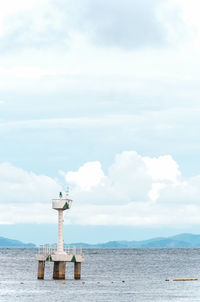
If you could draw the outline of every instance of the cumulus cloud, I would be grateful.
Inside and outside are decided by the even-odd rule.
[[[168,180],[173,182],[177,182],[176,181],[181,174],[179,170],[179,166],[178,165],[173,159],[170,155],[166,155],[168,156],[161,156],[157,158],[153,158],[145,157],[143,159],[148,170],[148,172],[151,176],[153,180]]]
[[[117,203],[140,202],[155,200],[155,196],[159,197],[159,192],[161,189],[169,184],[176,184],[181,176],[178,165],[171,156],[162,156],[155,158],[143,157],[133,151],[129,151],[116,155],[114,163],[109,167],[107,175],[105,175],[101,168],[101,164],[97,162],[92,162],[84,164],[77,172],[68,172],[66,175],[66,180],[73,188],[73,192],[78,200],[84,198],[85,201],[92,201],[92,203],[109,204]],[[87,193],[87,192],[89,187],[91,192]],[[92,176],[93,173],[94,179]]]
[[[86,164],[76,172],[68,172],[66,175],[66,179],[69,184],[73,186],[73,195],[76,200],[83,200],[87,203],[112,205],[117,204],[122,204],[134,201],[143,201],[148,200],[148,193],[151,188],[151,177],[148,175],[147,170],[141,156],[140,156],[135,152],[124,152],[121,154],[116,156],[113,164],[109,168],[106,176],[101,168],[101,164],[92,162]],[[90,175],[92,165],[93,170],[94,180]],[[87,186],[84,188],[82,181],[87,182]],[[98,180],[96,176],[96,175],[98,175]],[[75,181],[73,180],[75,175]],[[95,186],[93,185],[95,180]],[[88,193],[88,188],[90,189]]]
[[[99,184],[103,177],[104,179],[104,174],[101,168],[101,164],[98,162],[89,162],[85,164],[76,172],[68,172],[66,176],[66,181],[70,183],[74,183],[74,184],[79,186],[81,190],[82,189],[88,191],[90,191],[91,188],[94,187]]]
[[[178,165],[170,155],[161,156],[156,158],[146,157],[140,155],[134,151],[127,151],[116,155],[114,160],[105,173],[99,161],[88,162],[83,165],[76,171],[61,172],[69,186],[70,184],[70,197],[74,200],[73,205],[67,216],[66,223],[70,224],[91,225],[121,225],[144,226],[154,225],[156,226],[168,224],[174,225],[188,223],[199,224],[199,219],[197,214],[200,208],[200,176],[195,176],[187,179],[182,176]],[[53,223],[57,221],[56,212],[51,210],[51,199],[56,197],[59,191],[62,191],[62,187],[59,183],[59,181],[45,175],[38,175],[32,172],[28,172],[14,166],[9,163],[0,163],[0,224],[19,223]]]
[[[198,203],[199,189],[199,176],[189,179],[184,179],[175,160],[169,155],[161,156],[156,158],[144,157],[133,151],[129,151],[116,155],[114,162],[109,168],[107,174],[100,170],[101,165],[93,162],[93,167],[97,169],[94,174],[100,171],[101,176],[94,187],[92,181],[90,191],[82,187],[82,179],[87,178],[87,165],[89,168],[92,163],[83,164],[83,168],[75,172],[68,172],[66,175],[67,182],[71,185],[71,192],[75,201],[73,213],[73,220],[75,223],[104,225],[158,225],[170,223],[175,224],[184,223],[191,220],[187,214],[188,211],[192,213],[200,206]],[[90,178],[88,178],[87,186],[90,186]],[[73,175],[77,177],[74,183]]]

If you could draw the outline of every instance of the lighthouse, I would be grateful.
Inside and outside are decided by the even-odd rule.
[[[58,212],[58,235],[57,246],[53,245],[43,245],[38,248],[38,253],[36,254],[36,258],[38,262],[38,279],[44,279],[45,267],[45,262],[50,261],[54,262],[53,275],[53,279],[65,279],[66,263],[69,262],[74,262],[74,279],[81,279],[81,264],[84,260],[84,256],[83,256],[81,247],[77,247],[67,246],[63,244],[63,212],[70,209],[72,202],[72,200],[68,198],[68,190],[63,198],[62,192],[59,193],[59,197],[55,199],[52,199],[52,209],[57,210]]]
[[[68,199],[68,190],[65,194],[65,196],[64,199],[61,191],[59,194],[59,198],[57,199],[53,199],[52,202],[52,207],[53,209],[58,211],[58,235],[57,250],[56,254],[59,255],[67,254],[64,252],[63,245],[63,213],[65,210],[69,210],[71,206],[72,200]]]

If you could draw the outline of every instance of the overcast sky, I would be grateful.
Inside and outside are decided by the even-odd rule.
[[[200,233],[200,142],[200,21],[199,16],[200,4],[197,0],[33,0],[1,1],[0,18],[0,235],[38,243],[56,241],[56,229],[57,213],[51,210],[51,199],[69,186],[71,196],[74,200],[73,207],[65,219],[65,242],[79,241],[94,242],[125,239],[130,240],[169,235],[189,231]]]

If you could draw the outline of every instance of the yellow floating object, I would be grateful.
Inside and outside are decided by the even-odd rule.
[[[20,282],[20,284],[24,284],[24,282]]]
[[[82,283],[83,284],[85,284],[84,280]]]
[[[196,278],[175,278],[177,279],[173,279],[173,281],[195,281],[199,279]]]

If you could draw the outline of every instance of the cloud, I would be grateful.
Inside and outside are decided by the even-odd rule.
[[[163,46],[170,40],[168,36],[174,24],[176,24],[176,28],[184,26],[180,16],[181,11],[179,6],[169,0],[164,3],[160,0],[127,0],[123,1],[117,0],[98,0],[94,1],[90,0],[62,1],[54,1],[54,5],[65,14],[68,12],[67,16],[68,20],[68,26],[72,31],[81,33],[95,45],[99,47],[115,47],[129,50],[147,47],[158,47]]]
[[[66,176],[66,181],[70,183],[72,183],[79,186],[81,190],[82,189],[88,191],[90,191],[91,188],[94,187],[99,184],[103,177],[104,179],[104,174],[101,168],[101,164],[98,162],[90,162],[85,164],[76,172],[68,172]]]
[[[81,205],[80,203],[76,204],[74,201],[71,217],[66,217],[68,222],[70,218],[71,223],[81,225],[96,225],[121,226],[158,227],[164,226],[179,227],[185,226],[185,224],[195,225],[199,225],[199,220],[198,213],[200,209],[200,205],[187,205],[175,206],[171,207],[166,204],[162,205],[143,202],[137,203],[137,202],[121,205],[112,206],[108,205],[99,206],[95,205]]]
[[[66,224],[93,225],[117,225],[140,226],[158,226],[170,224],[175,226],[187,223],[195,224],[199,224],[198,213],[200,209],[200,203],[199,199],[200,191],[200,176],[185,178],[181,175],[178,165],[171,156],[167,155],[153,158],[141,156],[134,151],[126,151],[116,155],[113,162],[105,173],[102,168],[101,163],[97,161],[93,162],[88,162],[83,165],[76,171],[61,172],[66,182],[65,187],[70,184],[70,196],[73,200],[73,205],[67,216]],[[27,223],[56,223],[57,219],[56,212],[51,210],[51,199],[56,197],[59,191],[62,191],[62,187],[57,180],[45,175],[38,175],[32,172],[28,172],[14,166],[9,163],[0,163],[0,224]]]
[[[18,8],[14,2],[10,0],[2,11],[0,15],[1,30],[0,34],[1,38],[1,44],[0,51],[11,51],[19,49],[32,48],[37,48],[39,49],[48,47],[69,49],[71,42],[69,43],[77,34],[84,37],[94,44],[100,47],[116,47],[126,49],[135,49],[148,46],[153,47],[159,47],[166,44],[168,32],[168,28],[165,24],[167,19],[163,15],[158,13],[163,1],[159,0],[125,0],[122,2],[119,0],[98,0],[94,1],[90,0],[78,0],[74,1],[70,0],[65,1],[61,0],[47,1],[48,0],[36,1],[32,1],[28,4],[21,0]],[[170,14],[168,17],[168,23],[173,23],[173,19]],[[174,19],[178,19],[178,14],[174,14]]]
[[[0,52],[10,51],[28,48],[38,48],[40,49],[46,47],[58,47],[58,43],[64,45],[68,38],[68,34],[65,25],[63,21],[62,14],[56,8],[51,6],[51,1],[44,0],[40,1],[28,1],[28,5],[24,0],[18,1],[19,5],[17,6],[15,2],[11,0],[9,0],[7,5],[3,5],[3,9],[0,14],[1,30],[0,34],[1,42]]]
[[[186,0],[176,0],[177,4],[181,7],[182,13],[182,17],[185,23],[188,24],[189,27],[192,35],[197,35],[200,29],[200,25],[199,16],[198,12],[200,8],[200,4],[198,0],[191,0],[190,3]]]
[[[169,184],[177,182],[180,176],[180,172],[177,163],[173,160],[171,156],[162,156],[158,158],[153,158],[143,157],[133,151],[127,151],[117,155],[116,156],[113,164],[109,167],[107,175],[105,175],[101,168],[101,164],[97,162],[92,162],[84,164],[77,172],[68,172],[66,175],[66,181],[72,186],[74,195],[76,200],[82,200],[87,203],[90,202],[93,204],[120,204],[136,202],[150,202],[155,200],[155,196],[159,196],[159,191],[164,187]],[[92,176],[93,173],[94,179]]]
[[[185,205],[183,204],[192,205],[200,204],[200,175],[196,175],[198,176],[191,177],[186,180],[182,180],[181,182],[168,184],[167,186],[162,188],[160,192],[160,195],[157,201],[159,203],[178,204]]]
[[[45,175],[38,175],[32,172],[28,172],[14,166],[9,163],[0,163],[0,199],[1,197],[0,203],[10,205],[8,204],[21,203],[25,203],[30,204],[35,202],[38,203],[48,202],[51,200],[52,196],[56,196],[59,191],[61,190],[61,186],[53,179]]]
[[[151,176],[153,180],[168,180],[174,182],[176,182],[177,178],[181,175],[178,164],[176,163],[170,155],[166,155],[168,156],[161,156],[157,158],[153,158],[145,157],[143,159],[148,170],[148,172]]]
[[[120,155],[117,155],[113,164],[108,168],[108,175],[105,175],[101,168],[101,164],[97,162],[90,162],[85,164],[76,172],[68,172],[66,175],[66,182],[74,188],[72,192],[75,200],[81,200],[85,203],[104,205],[109,205],[122,204],[137,201],[143,201],[148,200],[148,193],[151,188],[151,178],[148,174],[144,163],[139,155],[135,152],[125,152]],[[91,172],[93,173],[93,178],[91,173]]]
[[[80,127],[106,127],[116,125],[122,125],[125,121],[129,123],[131,123],[132,117],[134,116],[112,116],[108,115],[110,116],[98,117],[85,117],[63,118],[56,118],[29,120],[19,120],[4,122],[0,122],[0,127],[4,132],[6,127],[6,129],[9,129],[36,129],[47,128],[47,129],[51,128],[55,129],[56,128]]]
[[[112,0],[108,1],[104,0],[100,0],[94,1],[90,0],[85,2],[86,6],[84,10],[83,28],[86,30],[94,43],[100,46],[115,46],[125,48],[135,48],[147,46],[155,46],[162,45],[165,39],[165,28],[158,19],[156,13],[158,6],[161,2],[158,0],[141,0],[135,1],[127,0],[123,1],[117,0]]]
[[[168,155],[162,156],[156,158],[144,157],[133,151],[129,151],[116,155],[114,162],[109,168],[107,174],[100,170],[101,165],[93,162],[93,167],[96,168],[96,172],[101,171],[101,176],[98,183],[93,186],[91,181],[90,191],[82,187],[82,179],[87,178],[88,173],[87,169],[92,163],[83,164],[84,169],[80,169],[76,172],[67,172],[66,179],[71,188],[71,193],[75,201],[72,218],[73,223],[89,225],[121,225],[144,226],[152,225],[156,226],[170,224],[175,226],[186,223],[191,223],[192,220],[188,213],[195,215],[193,222],[197,225],[198,221],[195,209],[198,211],[200,207],[199,197],[199,176],[189,179],[184,179],[180,172],[179,167],[172,157]],[[71,175],[76,175],[76,183],[71,177]],[[87,185],[90,186],[90,179],[89,177]]]

